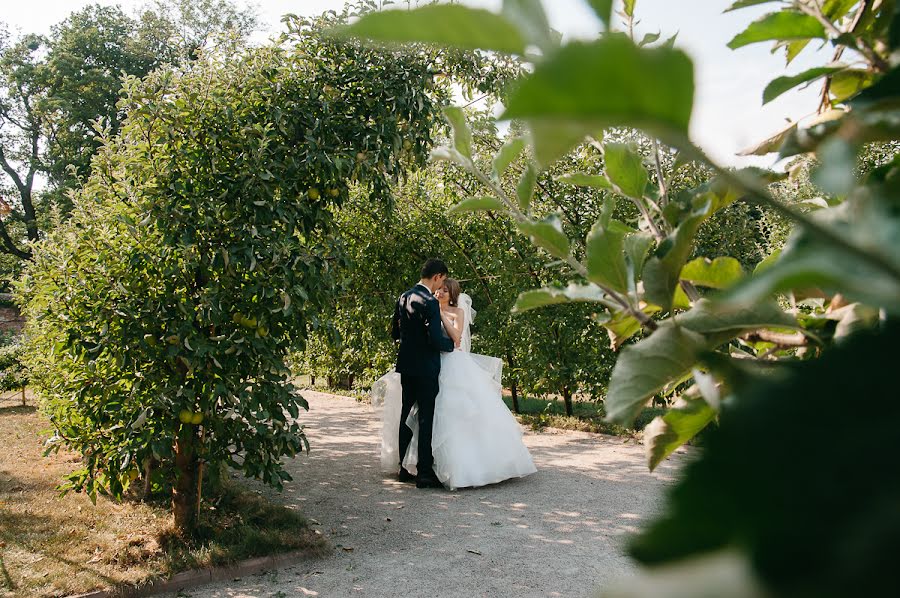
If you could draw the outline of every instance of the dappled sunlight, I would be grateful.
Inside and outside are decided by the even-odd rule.
[[[539,469],[536,474],[481,488],[456,490],[420,490],[379,470],[379,414],[354,400],[306,391],[312,409],[302,417],[313,448],[309,455],[299,456],[287,465],[294,479],[276,499],[291,504],[301,504],[316,529],[330,539],[335,551],[329,563],[300,565],[278,572],[281,591],[304,595],[297,587],[331,595],[325,588],[342,588],[338,593],[366,594],[373,587],[395,587],[398,594],[414,594],[418,579],[439,570],[466,571],[486,587],[454,590],[453,595],[507,595],[516,588],[491,586],[498,573],[525,563],[541,563],[558,570],[549,578],[540,576],[543,595],[572,595],[564,576],[577,574],[584,581],[598,582],[633,569],[621,550],[625,539],[658,511],[661,491],[676,478],[680,455],[651,474],[644,463],[643,448],[616,438],[573,432],[525,433],[525,440]],[[249,585],[231,584],[234,588],[253,596]],[[221,588],[204,596],[233,596]],[[522,591],[533,588],[534,580],[522,583]],[[299,576],[305,581],[298,586],[290,582]],[[313,576],[317,567],[329,573]]]

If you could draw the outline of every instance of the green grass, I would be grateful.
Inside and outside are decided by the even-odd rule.
[[[591,401],[573,401],[573,416],[565,416],[565,403],[561,400],[536,398],[519,396],[518,401],[520,412],[517,417],[525,424],[537,430],[548,427],[629,437],[635,436],[636,432],[642,431],[645,426],[657,416],[665,413],[667,409],[650,407],[644,409],[635,421],[633,429],[604,421],[605,415],[603,404]],[[504,395],[504,401],[512,411],[512,396]]]
[[[198,528],[193,538],[188,541],[181,539],[170,529],[161,535],[160,540],[169,571],[180,571],[197,568],[224,565],[249,558],[302,550],[312,555],[324,555],[328,548],[327,541],[312,531],[306,519],[296,511],[274,503],[240,482],[227,479],[217,488],[215,498],[204,504],[200,515]]]
[[[279,504],[273,493],[261,496],[255,483],[225,479],[218,486],[205,482],[198,532],[194,538],[184,542],[173,532],[169,497],[162,492],[145,502],[136,499],[114,501],[100,495],[94,505],[84,494],[71,493],[61,497],[57,488],[65,474],[79,466],[80,456],[63,450],[44,458],[42,441],[50,423],[31,405],[0,406],[0,559],[0,596],[55,597],[117,587],[132,587],[185,570],[226,564],[248,558],[301,550],[313,556],[329,550],[326,541],[312,530],[300,513]]]

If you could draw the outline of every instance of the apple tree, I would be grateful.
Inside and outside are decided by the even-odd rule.
[[[307,405],[291,383],[284,359],[289,348],[301,345],[309,322],[333,299],[335,265],[341,261],[333,235],[333,209],[346,199],[351,184],[368,189],[371,202],[386,201],[390,183],[410,167],[424,162],[440,101],[448,90],[436,84],[429,56],[368,48],[322,37],[307,28],[297,28],[281,44],[230,56],[210,54],[185,71],[160,69],[144,79],[126,79],[123,104],[127,114],[117,135],[105,135],[86,185],[74,196],[73,216],[36,247],[19,290],[29,322],[27,360],[55,432],[48,450],[65,445],[83,455],[83,465],[69,476],[64,489],[122,496],[139,476],[149,476],[171,490],[176,528],[188,533],[196,521],[198,464],[228,465],[278,488],[289,476],[279,459],[301,453],[307,440],[296,418]]]

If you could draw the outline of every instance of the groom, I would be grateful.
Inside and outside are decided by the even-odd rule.
[[[440,259],[429,259],[423,266],[419,283],[398,298],[392,324],[392,338],[400,343],[395,370],[401,375],[402,397],[402,407],[399,430],[400,467],[398,478],[402,483],[415,481],[418,488],[442,487],[433,470],[432,433],[436,397],[439,389],[438,379],[441,365],[440,352],[453,352],[454,344],[442,331],[439,304],[433,293],[442,287],[448,275],[447,266]],[[414,477],[403,466],[402,462],[412,439],[413,432],[405,423],[414,404],[418,404],[418,476]]]

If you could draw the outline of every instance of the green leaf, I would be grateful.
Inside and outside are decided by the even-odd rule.
[[[626,15],[633,18],[634,15],[636,0],[623,0],[623,10]]]
[[[589,4],[597,16],[607,29],[608,29],[611,22],[612,12],[614,0],[588,0]]]
[[[649,468],[652,472],[662,461],[702,430],[711,422],[715,420],[717,413],[707,402],[699,398],[680,398],[675,404],[665,415],[657,417],[646,426],[644,430],[643,439]]]
[[[522,211],[526,213],[529,211],[531,202],[536,187],[537,179],[537,172],[532,163],[528,163],[521,176],[516,189],[519,206]]]
[[[655,255],[651,256],[644,266],[643,277],[645,295],[648,301],[660,306],[664,311],[668,311],[672,308],[673,296],[680,280],[680,273],[693,248],[693,241],[700,226],[711,212],[711,206],[708,201],[705,206],[697,209],[665,240],[657,247]]]
[[[690,311],[674,316],[675,323],[698,333],[712,335],[709,340],[712,345],[719,344],[747,331],[770,327],[797,328],[798,324],[795,318],[781,309],[774,302],[763,301],[751,306],[737,306],[720,303],[701,298]]]
[[[564,120],[555,120],[535,119],[528,122],[531,135],[535,158],[540,169],[546,169],[582,142],[587,132],[583,124]]]
[[[609,226],[615,211],[618,201],[617,196],[611,194],[604,199],[599,220],[605,226]],[[626,230],[621,232],[627,232]]]
[[[548,21],[542,5],[541,0],[503,0],[501,11],[501,15],[519,28],[525,39],[535,44],[546,51],[554,45],[553,39]]]
[[[826,0],[823,4],[823,12],[827,17],[833,21],[836,21],[847,15],[852,8],[857,5],[859,0]]]
[[[894,68],[872,85],[857,95],[850,103],[854,109],[870,109],[883,106],[895,106],[897,98],[900,94],[900,68]]]
[[[782,250],[780,248],[775,250],[768,256],[761,261],[755,268],[753,274],[756,275],[762,272],[772,266],[779,258],[781,254]]]
[[[796,75],[779,77],[773,80],[768,84],[763,93],[763,105],[770,102],[786,92],[802,84],[814,81],[837,73],[847,68],[843,66],[824,67],[812,68]]]
[[[784,128],[768,138],[755,145],[738,152],[738,156],[761,156],[778,151],[791,134],[797,130],[798,123],[796,121],[789,124]]]
[[[461,107],[449,106],[443,110],[445,116],[451,125],[453,130],[453,136],[454,148],[462,155],[470,159],[472,158],[472,135],[466,120],[464,112]]]
[[[606,404],[608,420],[626,426],[630,425],[649,399],[661,390],[670,382],[689,372],[707,346],[707,341],[704,336],[666,321],[648,337],[635,344],[622,349],[611,376]]]
[[[813,17],[799,12],[784,10],[779,12],[771,13],[750,24],[744,31],[733,38],[728,44],[729,48],[736,49],[750,44],[767,41],[773,41],[823,39],[827,37],[823,25]]]
[[[649,175],[636,148],[628,144],[609,143],[604,146],[604,167],[609,180],[626,196],[637,199],[643,198],[649,179]]]
[[[620,292],[627,292],[629,285],[628,269],[623,251],[624,233],[612,230],[599,220],[592,228],[586,240],[586,256],[585,260],[588,273],[587,279],[599,285],[604,285]]]
[[[843,103],[856,95],[871,85],[875,78],[873,74],[865,70],[851,69],[846,69],[832,76],[829,90],[833,98],[833,104]]]
[[[449,212],[451,213],[474,212],[472,211],[493,210],[500,211],[505,210],[506,206],[498,199],[490,196],[471,198],[464,200],[450,208]]]
[[[555,257],[563,259],[568,258],[570,247],[568,237],[563,233],[559,218],[554,214],[541,221],[535,221],[517,222],[518,228],[530,238],[533,243],[543,248]]]
[[[771,3],[779,0],[738,0],[723,12],[729,12],[744,8],[766,3]]]
[[[628,312],[621,311],[615,313],[611,319],[599,322],[606,328],[609,337],[612,350],[617,351],[625,341],[641,331],[642,327],[639,321],[634,317],[628,314]],[[653,316],[661,310],[656,306],[647,305],[640,311],[649,316]]]
[[[597,189],[606,190],[612,189],[612,185],[607,177],[603,175],[591,175],[584,173],[571,173],[557,177],[558,181],[572,185],[589,187]]]
[[[686,264],[680,273],[680,278],[699,286],[721,289],[730,286],[742,278],[744,274],[739,261],[730,257],[719,257],[712,261],[705,258],[698,258]]]
[[[552,305],[569,302],[564,294],[555,289],[541,289],[539,290],[531,290],[520,293],[512,310],[515,314]]]
[[[419,42],[470,50],[489,50],[510,54],[523,54],[525,50],[525,40],[517,27],[501,16],[486,10],[454,5],[439,4],[420,7],[412,10],[395,10],[371,12],[349,27],[339,30],[340,34],[386,42]]]
[[[633,281],[635,284],[640,279],[647,256],[653,243],[653,238],[651,234],[647,233],[636,233],[626,237],[624,243],[625,252],[627,257]]]
[[[572,283],[564,288],[557,288],[551,287],[523,292],[518,297],[512,311],[518,313],[557,304],[573,302],[595,302],[602,301],[605,297],[602,289],[593,284],[582,284]]]
[[[811,180],[818,187],[827,193],[836,196],[844,196],[850,193],[857,185],[856,169],[857,165],[857,148],[838,136],[834,136],[820,145],[817,151],[817,156],[820,163],[812,172]]]
[[[809,44],[811,40],[800,40],[786,44],[785,51],[786,65],[790,65],[793,61]]]
[[[659,39],[662,33],[658,32],[656,33],[649,33],[645,34],[641,41],[637,44],[641,47],[643,47],[653,43]]]
[[[550,119],[581,123],[585,135],[608,126],[633,126],[668,137],[687,136],[693,104],[694,88],[693,63],[681,50],[665,48],[640,49],[622,35],[610,35],[594,42],[575,42],[568,44],[536,67],[534,73],[525,79],[509,97],[503,119]]]
[[[457,150],[455,148],[446,146],[440,146],[432,149],[430,156],[431,161],[447,161],[458,165],[466,169],[471,169],[472,165],[471,159],[464,156]]]
[[[520,137],[516,137],[506,141],[494,158],[492,162],[492,170],[495,177],[499,180],[506,171],[511,163],[515,161],[521,154],[526,146],[526,142],[524,138]]]

